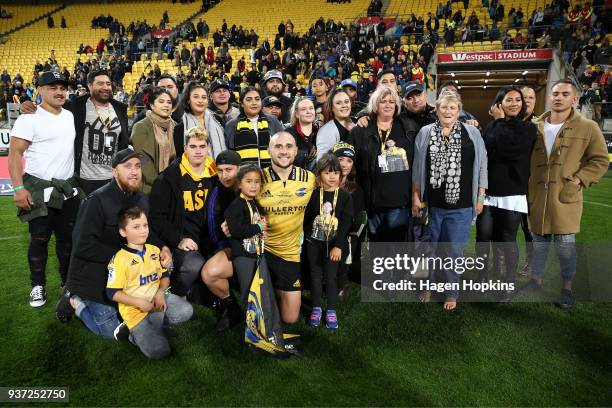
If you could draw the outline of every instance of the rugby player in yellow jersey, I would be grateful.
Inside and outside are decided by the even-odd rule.
[[[293,165],[297,152],[297,146],[294,138],[290,133],[282,131],[275,134],[270,138],[269,149],[272,165],[264,170],[264,177],[262,189],[256,200],[268,222],[267,237],[265,244],[265,254],[267,263],[278,298],[281,317],[285,323],[293,323],[298,321],[301,303],[301,278],[300,255],[303,238],[303,223],[305,210],[315,186],[315,177],[313,173]]]

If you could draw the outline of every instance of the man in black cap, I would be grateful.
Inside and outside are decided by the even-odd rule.
[[[240,112],[239,108],[233,105],[230,101],[231,96],[229,83],[221,79],[217,79],[210,83],[209,90],[210,102],[207,109],[209,114],[213,114],[218,123],[219,123],[223,129],[227,123],[238,116]]]
[[[342,80],[340,85],[350,98],[351,102],[351,118],[354,122],[357,120],[359,112],[366,108],[367,104],[366,104],[358,99],[358,84],[353,80],[349,78]]]
[[[290,111],[293,100],[283,94],[284,87],[286,85],[283,78],[283,74],[278,70],[270,70],[265,75],[260,84],[267,96],[275,96],[282,102],[282,114],[279,120],[281,123],[285,123],[289,122],[290,116]]]
[[[283,105],[279,98],[275,96],[268,96],[263,99],[262,109],[265,114],[277,118],[282,124],[282,111]],[[284,128],[285,126],[284,122],[283,124]]]
[[[67,98],[67,82],[60,73],[48,71],[43,73],[39,79],[39,91],[43,101],[34,114],[19,116],[11,131],[9,157],[9,167],[14,193],[14,201],[19,210],[18,215],[22,222],[28,222],[30,237],[28,256],[30,271],[31,289],[29,302],[32,307],[42,307],[46,302],[45,284],[46,280],[45,271],[48,254],[48,243],[53,233],[56,238],[56,253],[59,263],[61,285],[64,286],[69,265],[73,228],[80,201],[74,187],[79,186],[74,176],[74,146],[75,134],[73,114],[62,107]],[[24,154],[27,158],[24,170],[23,162]]]
[[[149,205],[148,198],[140,189],[142,178],[140,156],[130,147],[116,153],[112,160],[112,178],[109,183],[93,192],[83,203],[79,211],[73,234],[75,242],[72,252],[65,291],[56,308],[56,317],[63,322],[69,321],[74,312],[90,331],[103,338],[116,338],[121,333],[125,334],[125,326],[120,324],[115,306],[106,296],[107,266],[114,254],[120,249],[124,242],[118,231],[117,222],[118,214],[123,208],[136,205],[148,212]],[[161,248],[160,259],[162,266],[166,268],[172,264],[172,256],[169,248],[161,245],[156,235],[151,230],[147,241]]]
[[[224,211],[236,196],[236,178],[241,162],[241,157],[236,151],[225,150],[216,157],[217,175],[214,187],[210,190],[205,205],[208,216],[207,224],[206,247],[211,252],[207,254],[209,258],[203,268],[202,278],[207,287],[217,298],[217,303],[218,319],[216,325],[216,331],[224,331],[228,329],[240,320],[239,315],[240,309],[230,291],[229,279],[233,276],[233,270],[231,252],[228,239],[221,228],[225,220]]]
[[[434,111],[434,107],[427,105],[426,94],[423,84],[417,81],[407,82],[404,88],[404,105],[405,109],[402,113],[406,115],[409,118],[414,120],[418,125],[419,129],[436,121],[436,116]]]
[[[74,145],[75,161],[74,171],[84,192],[88,194],[109,182],[111,178],[111,159],[114,153],[127,147],[129,142],[127,105],[113,99],[111,78],[106,71],[100,70],[90,72],[87,78],[89,93],[66,102],[63,107],[73,113],[76,134]],[[36,110],[36,106],[30,102],[26,102],[20,108],[21,113],[32,113]]]

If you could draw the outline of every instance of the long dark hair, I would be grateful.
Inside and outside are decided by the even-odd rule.
[[[346,94],[350,102],[350,98],[348,94],[344,89],[339,87],[335,87],[328,95],[327,99],[323,106],[323,111],[324,119],[325,123],[335,118],[333,112],[333,101],[336,95],[342,93]]]
[[[513,91],[517,92],[520,96],[521,100],[521,108],[516,118],[521,120],[525,117],[526,111],[526,106],[522,92],[520,88],[516,86],[507,86],[501,88],[498,92],[494,100],[493,104],[501,104],[503,100],[508,93]]]
[[[187,88],[182,97],[180,104],[183,108],[185,112],[192,113],[192,109],[189,103],[192,92],[197,89],[203,89],[208,97],[208,92],[205,86],[201,83],[196,81],[191,81],[187,86]]]
[[[349,173],[346,177],[346,179],[342,188],[349,193],[354,193],[357,189],[357,180],[356,182],[357,175],[356,170],[355,163],[354,159],[350,158],[353,161],[353,165],[350,172]],[[342,174],[341,176],[341,182],[342,180]]]

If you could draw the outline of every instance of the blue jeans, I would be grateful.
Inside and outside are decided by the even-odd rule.
[[[572,281],[576,271],[577,257],[575,241],[575,234],[561,234],[539,235],[532,232],[533,240],[533,270],[534,278],[539,279],[543,277],[546,265],[551,242],[554,242],[556,253],[559,261],[561,274],[564,281]]]
[[[117,314],[117,310],[112,306],[95,302],[90,300],[82,299],[81,305],[76,309],[75,313],[77,316],[91,332],[98,336],[108,339],[114,339],[114,331],[120,323]]]
[[[369,240],[373,242],[406,242],[408,222],[410,215],[410,208],[404,207],[399,208],[394,208],[377,211],[370,215],[368,223]]]
[[[458,209],[445,209],[433,207],[429,209],[429,227],[431,232],[432,242],[449,243],[451,244],[446,244],[444,254],[437,252],[436,256],[457,258],[463,256],[463,252],[469,238],[469,234],[472,226],[473,210],[471,207]],[[460,276],[453,270],[444,269],[445,282],[460,285]],[[460,292],[454,288],[445,292],[446,297],[456,299]],[[435,281],[434,273],[430,278]]]

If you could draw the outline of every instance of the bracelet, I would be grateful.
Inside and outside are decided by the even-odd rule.
[[[260,232],[263,232],[263,227],[261,223],[262,222],[257,222],[256,225],[260,228]]]
[[[485,201],[486,195],[482,194],[478,195],[478,201]]]
[[[25,188],[23,185],[19,185],[17,186],[13,186],[13,190],[14,192]]]

